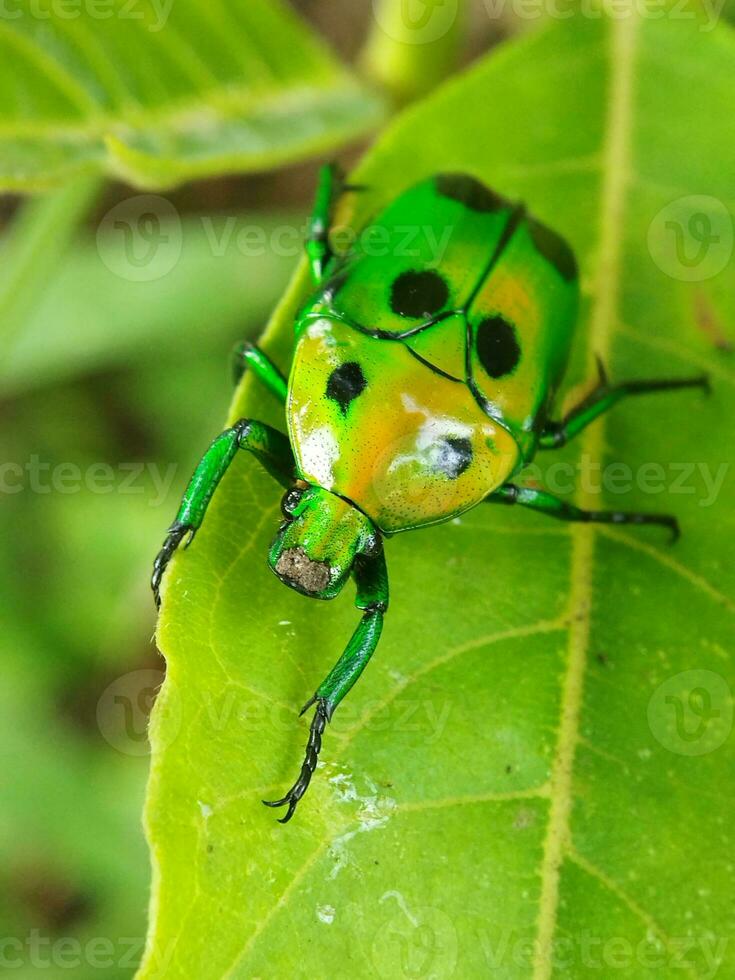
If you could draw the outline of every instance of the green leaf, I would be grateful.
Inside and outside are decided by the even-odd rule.
[[[371,127],[380,111],[376,100],[352,78],[281,0],[135,0],[104,0],[75,5],[40,0],[26,7],[16,3],[0,21],[0,74],[4,95],[0,118],[0,190],[31,190],[59,183],[76,171],[102,171],[138,186],[159,187],[226,172],[259,170],[333,148]]]
[[[43,383],[144,358],[179,357],[183,351],[220,348],[258,332],[288,276],[293,260],[276,246],[285,230],[295,242],[304,225],[304,215],[215,214],[179,217],[165,198],[144,195],[130,199],[131,212],[119,211],[133,235],[132,249],[128,237],[105,228],[94,243],[81,235],[68,250],[59,268],[43,284],[43,291],[0,367],[0,384],[5,394],[18,392]],[[148,251],[149,241],[136,229],[140,201],[173,210],[170,218],[161,219],[147,260],[133,265],[131,257]]]
[[[278,522],[279,491],[248,458],[238,462],[219,490],[195,545],[176,559],[169,573],[158,637],[170,671],[155,712],[147,826],[155,864],[151,935],[142,978],[152,978],[165,957],[168,977],[322,976],[334,971],[360,977],[454,976],[655,978],[733,974],[729,806],[734,788],[731,675],[733,616],[731,425],[735,374],[715,333],[735,320],[731,224],[721,218],[735,203],[733,88],[735,39],[726,26],[708,33],[677,17],[647,18],[618,12],[617,17],[579,17],[507,46],[395,122],[353,176],[371,189],[358,197],[357,226],[381,202],[420,177],[441,170],[470,170],[569,236],[580,258],[585,303],[568,384],[594,380],[599,354],[613,377],[682,376],[706,367],[715,393],[675,393],[631,400],[591,427],[577,445],[545,459],[547,481],[566,482],[581,505],[676,512],[685,531],[675,548],[655,530],[566,525],[506,508],[479,508],[448,525],[398,536],[386,544],[393,599],[381,647],[327,732],[320,771],[293,821],[284,829],[258,801],[288,788],[301,762],[307,723],[296,712],[334,662],[357,620],[350,597],[316,604],[278,585],[263,560]],[[302,273],[277,312],[265,344],[285,365],[295,312],[309,285]],[[248,380],[229,414],[279,420],[277,408]],[[604,498],[594,488],[600,465],[616,460],[632,468],[631,490],[610,470]],[[707,492],[703,479],[724,476],[718,492]]]

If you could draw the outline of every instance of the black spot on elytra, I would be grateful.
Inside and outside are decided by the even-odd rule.
[[[422,318],[429,317],[438,312],[445,306],[449,298],[449,290],[443,277],[435,270],[428,269],[419,271],[411,270],[404,272],[392,282],[390,304],[393,312],[401,316],[413,318]]]
[[[489,376],[497,379],[512,373],[520,360],[521,352],[514,327],[503,317],[498,315],[487,318],[481,322],[477,329],[476,343],[478,357],[483,367]]]
[[[563,238],[551,229],[537,221],[531,220],[529,225],[530,235],[537,250],[548,262],[554,266],[562,278],[566,281],[571,281],[577,277],[578,271],[576,260],[571,248]]]
[[[508,201],[487,187],[477,179],[466,174],[458,173],[447,173],[438,175],[435,179],[436,188],[439,194],[453,200],[474,211],[484,213],[490,213],[509,207]]]
[[[473,451],[470,439],[465,437],[447,437],[439,442],[437,448],[437,457],[434,464],[436,469],[451,479],[456,479],[468,468],[472,461]]]
[[[337,402],[345,415],[351,402],[360,395],[367,385],[366,379],[360,366],[357,362],[346,362],[333,370],[329,377],[326,388],[326,394],[328,398]]]

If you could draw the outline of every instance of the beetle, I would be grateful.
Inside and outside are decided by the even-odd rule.
[[[706,376],[610,384],[602,368],[596,388],[563,418],[555,420],[551,409],[570,354],[579,296],[577,263],[564,238],[468,173],[438,173],[409,188],[385,206],[372,223],[380,236],[362,236],[342,255],[330,246],[330,224],[339,194],[361,189],[345,184],[335,165],[322,168],[305,248],[315,290],[295,320],[295,348],[289,380],[255,344],[240,345],[240,368],[249,367],[285,408],[288,435],[254,419],[241,419],[215,439],[196,469],[153,567],[152,587],[158,606],[163,572],[179,544],[197,532],[214,491],[239,450],[249,450],[284,488],[282,520],[267,557],[270,568],[283,583],[309,597],[331,600],[352,576],[362,617],[343,654],[303,708],[314,707],[304,761],[296,782],[282,798],[264,804],[288,809],[280,822],[290,820],[315,771],[326,725],[367,664],[377,646],[388,605],[388,583],[383,541],[395,533],[451,520],[481,502],[522,505],[566,521],[664,525],[677,538],[678,522],[668,515],[583,510],[540,489],[512,482],[538,451],[561,447],[622,398],[649,392],[708,385]],[[412,250],[398,247],[408,225],[452,231],[439,261],[423,238]]]

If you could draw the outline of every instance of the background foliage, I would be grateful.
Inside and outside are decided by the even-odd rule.
[[[450,976],[496,968],[501,976],[584,976],[579,937],[643,944],[659,965],[615,967],[624,978],[676,976],[675,944],[690,942],[688,976],[727,976],[732,966],[728,847],[723,799],[732,793],[732,739],[727,737],[732,629],[732,480],[728,476],[715,507],[704,507],[701,479],[692,495],[625,495],[625,505],[676,509],[688,533],[674,552],[656,534],[576,533],[525,514],[476,512],[454,524],[390,543],[393,602],[383,645],[364,680],[334,720],[323,772],[286,833],[257,799],[289,782],[305,738],[293,712],[337,654],[356,617],[349,598],[321,607],[279,588],[260,560],[276,520],[277,490],[242,459],[192,551],[174,566],[160,637],[171,671],[155,724],[156,757],[147,820],[158,868],[153,940],[142,976],[321,974],[325,962],[346,963],[357,976]],[[15,974],[131,975],[142,951],[149,870],[139,819],[147,767],[144,715],[164,669],[151,641],[154,623],[147,585],[149,562],[195,459],[222,422],[227,396],[226,354],[235,339],[256,333],[284,287],[296,251],[273,246],[275,230],[300,227],[313,185],[314,163],[263,176],[211,178],[156,198],[153,226],[139,191],[191,177],[250,170],[340,147],[349,135],[374,127],[380,104],[280,5],[229,5],[231,58],[209,43],[224,5],[181,2],[159,32],[95,22],[2,21],[7,100],[0,141],[0,174],[6,189],[61,182],[61,191],[24,207],[7,198],[0,291],[3,458],[23,468],[19,492],[3,491],[1,753],[5,784],[0,815],[0,935],[23,943]],[[731,385],[732,262],[702,283],[685,282],[653,262],[648,233],[662,208],[695,194],[713,197],[732,213],[732,83],[735,48],[729,27],[653,18],[616,25],[588,17],[515,43],[390,128],[359,168],[371,190],[348,220],[359,222],[382,197],[436,167],[469,167],[571,236],[584,264],[585,316],[570,382],[583,382],[598,351],[616,376],[711,371],[714,397],[680,396],[626,406],[567,456],[718,466],[733,455],[725,424]],[[417,52],[378,31],[360,55],[358,39],[374,23],[364,5],[304,4],[319,30],[399,102],[439,81]],[[540,24],[479,3],[466,11],[465,57]],[[700,688],[719,676],[702,755],[689,754],[674,723],[677,698],[690,731],[706,716]],[[290,314],[304,284],[298,279],[267,335],[271,351],[287,364]],[[236,235],[223,238],[229,220],[263,229],[269,247],[245,257]],[[246,383],[231,411],[277,418],[276,408]],[[306,88],[312,109],[305,132],[284,121]],[[252,108],[263,106],[267,89],[276,110],[254,143]],[[100,492],[88,475],[102,461],[113,469],[112,492]],[[576,954],[552,970],[553,939],[570,939]],[[185,124],[204,106],[212,123],[196,141]],[[99,170],[124,176],[134,187],[100,185]],[[131,465],[146,467],[130,493],[122,485]],[[541,935],[543,956],[534,954],[515,945]],[[210,602],[218,570],[225,570],[217,602]],[[430,64],[452,64],[440,44]]]

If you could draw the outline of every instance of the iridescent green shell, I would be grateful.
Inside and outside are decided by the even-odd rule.
[[[469,175],[443,174],[420,183],[397,197],[365,230],[350,253],[333,261],[327,282],[304,308],[297,322],[297,342],[291,371],[287,413],[291,441],[302,477],[352,501],[387,533],[447,520],[472,507],[505,482],[533,456],[548,409],[566,365],[578,303],[576,264],[564,240]]]

